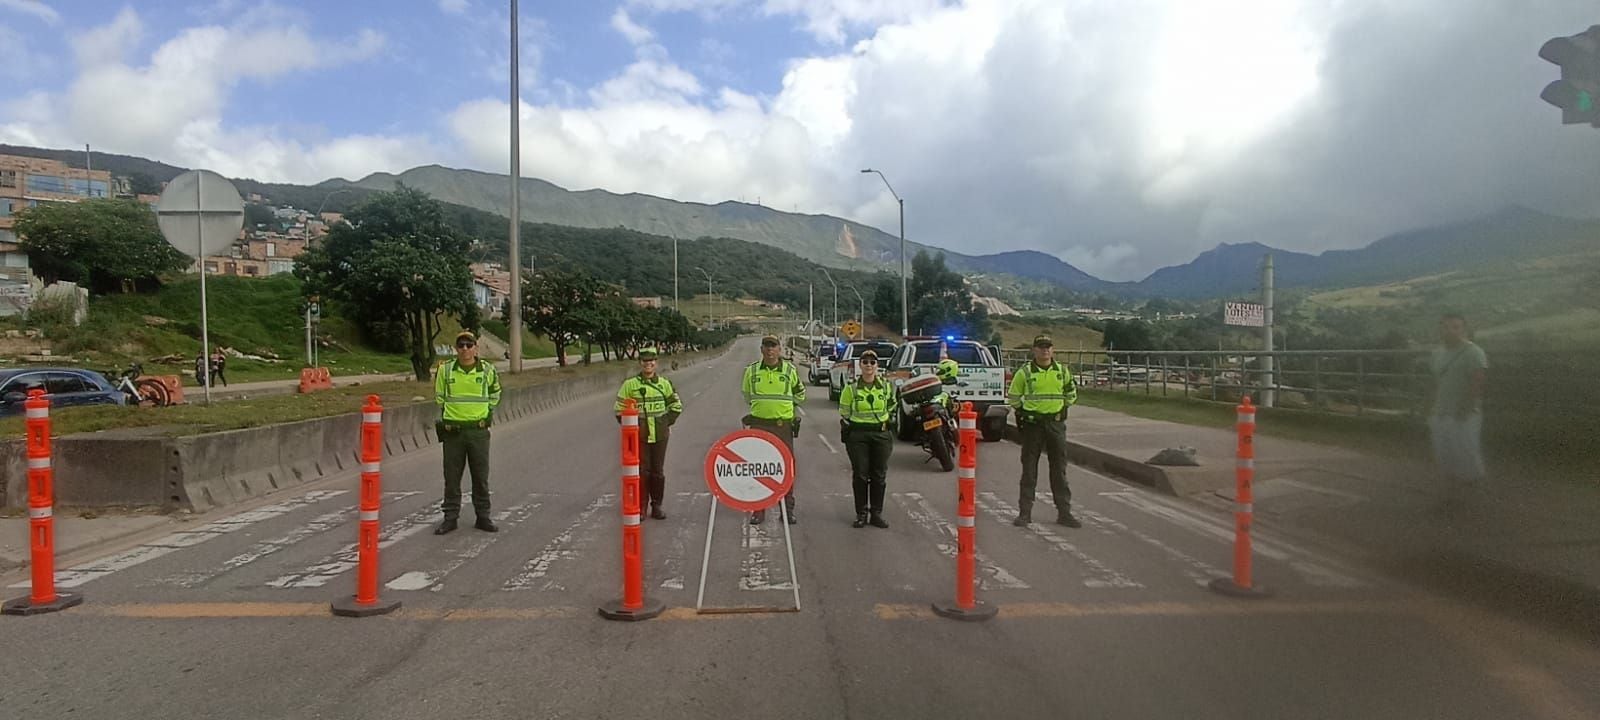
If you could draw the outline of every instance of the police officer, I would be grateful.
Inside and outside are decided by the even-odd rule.
[[[665,476],[664,472],[669,430],[683,411],[681,399],[668,379],[657,374],[658,350],[652,346],[639,349],[640,373],[627,378],[618,390],[614,410],[619,420],[626,401],[632,398],[640,411],[644,424],[641,429],[640,468],[641,479],[645,487],[641,502],[647,502],[651,507],[649,516],[654,519],[667,519],[663,511]]]
[[[1031,523],[1031,508],[1034,502],[1041,449],[1048,455],[1049,479],[1057,510],[1057,523],[1072,528],[1082,527],[1070,510],[1070,492],[1065,475],[1066,450],[1065,423],[1068,407],[1076,402],[1077,394],[1074,378],[1069,370],[1053,359],[1053,342],[1048,336],[1040,335],[1033,340],[1032,361],[1015,373],[1008,391],[1007,402],[1016,409],[1021,439],[1022,474],[1020,481],[1019,515],[1012,524],[1022,528]]]
[[[887,528],[888,524],[882,517],[888,463],[893,447],[893,440],[888,429],[888,421],[896,406],[896,394],[892,383],[878,375],[878,357],[874,351],[866,350],[859,359],[861,371],[857,379],[844,387],[840,398],[841,428],[844,442],[851,465],[856,517],[852,527],[861,528],[869,524],[879,528]]]
[[[935,368],[935,374],[940,380],[942,385],[956,385],[959,380],[959,364],[949,357],[947,345],[941,344],[940,349],[940,359]],[[942,388],[940,394],[935,398],[935,402],[942,403],[952,415],[957,412],[956,404],[952,396]]]
[[[498,529],[490,517],[489,469],[490,447],[490,430],[494,410],[500,402],[501,388],[497,374],[491,363],[478,359],[474,334],[464,331],[455,336],[456,358],[439,365],[435,382],[436,403],[441,407],[441,421],[435,426],[443,447],[444,495],[441,507],[444,517],[434,534],[441,535],[457,530],[461,501],[461,483],[464,466],[470,467],[472,504],[476,515],[475,529],[496,533]]]
[[[761,341],[761,360],[747,366],[743,375],[741,391],[751,411],[744,418],[745,426],[765,429],[774,434],[793,452],[793,441],[799,432],[799,420],[796,413],[797,404],[805,401],[805,389],[793,364],[783,359],[778,336],[766,334]],[[795,502],[792,483],[784,498],[789,524],[796,524]],[[765,510],[752,513],[751,524],[761,524],[765,518]]]

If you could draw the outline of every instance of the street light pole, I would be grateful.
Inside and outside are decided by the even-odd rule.
[[[699,266],[693,268],[700,272],[706,277],[708,285],[708,303],[714,303],[714,298],[712,286],[712,276]],[[714,327],[715,315],[715,304],[708,304],[708,327]]]
[[[520,244],[520,114],[518,0],[511,0],[510,29],[510,222],[508,241],[510,278],[509,316],[506,320],[509,338],[509,370],[513,373],[521,372],[523,367],[522,332],[523,327],[521,287]]]
[[[902,286],[901,290],[902,310],[902,337],[909,337],[908,302],[907,264],[905,229],[904,200],[895,192],[885,176],[878,170],[869,168],[860,171],[863,173],[877,174],[884,183],[899,205],[900,235],[901,246],[900,255],[900,263]]]
[[[858,290],[852,285],[846,285],[857,297],[860,304],[860,311],[857,320],[864,326],[865,321],[864,306],[864,300]]]
[[[673,242],[673,274],[674,296],[674,309],[681,314],[681,301],[679,298],[679,279],[678,256],[678,238],[674,235]]]
[[[834,330],[834,336],[836,341],[838,337],[838,286],[835,282],[826,268],[820,268],[825,275],[833,287],[834,298],[833,307],[833,315],[832,319]]]

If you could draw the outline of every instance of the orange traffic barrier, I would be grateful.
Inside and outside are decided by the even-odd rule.
[[[5,602],[0,608],[0,613],[11,615],[31,615],[60,611],[83,603],[81,594],[56,592],[54,573],[53,482],[50,403],[44,396],[44,390],[36,388],[30,391],[25,403],[26,460],[27,464],[30,561],[31,565],[31,591],[29,596]]]
[[[1216,578],[1210,584],[1211,589],[1225,595],[1254,598],[1265,597],[1269,594],[1266,590],[1254,585],[1252,573],[1252,553],[1251,530],[1253,523],[1254,438],[1256,426],[1256,410],[1249,396],[1245,395],[1237,409],[1236,429],[1238,437],[1236,455],[1235,539],[1233,559],[1233,576],[1229,578]]]
[[[322,390],[333,389],[331,374],[327,368],[323,367],[302,369],[299,385],[298,392],[302,394]]]
[[[641,525],[642,513],[640,471],[640,444],[639,411],[633,399],[627,399],[621,414],[621,457],[623,469],[621,514],[622,518],[623,600],[607,602],[598,609],[600,616],[614,620],[637,621],[655,618],[664,611],[664,604],[658,601],[646,601],[643,590],[642,530]]]
[[[354,596],[337,599],[331,605],[332,614],[350,617],[365,617],[390,613],[402,605],[399,601],[381,602],[378,597],[379,553],[379,516],[381,505],[381,480],[380,463],[383,446],[382,437],[382,408],[378,395],[368,395],[362,411],[362,422],[360,442],[361,472],[359,504],[357,587]]]
[[[166,390],[168,399],[166,404],[171,405],[185,404],[185,401],[181,377],[176,375],[153,376]]]
[[[994,617],[999,609],[976,599],[976,547],[975,534],[976,516],[975,509],[977,453],[977,415],[971,402],[963,402],[958,417],[958,506],[957,510],[958,542],[955,603],[951,604],[937,602],[933,604],[934,611],[943,617],[969,621],[980,621]]]

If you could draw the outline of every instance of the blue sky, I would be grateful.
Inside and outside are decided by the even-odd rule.
[[[1108,279],[1135,279],[1225,242],[1259,242],[1302,252],[1360,246],[1389,233],[1482,215],[1515,203],[1565,215],[1594,215],[1600,207],[1600,147],[1593,129],[1566,127],[1537,94],[1558,72],[1535,54],[1546,38],[1579,32],[1597,20],[1591,0],[1047,0],[525,0],[522,4],[521,160],[524,174],[570,188],[641,192],[690,201],[756,200],[782,210],[832,214],[894,229],[897,204],[865,166],[881,168],[905,200],[908,237],[966,253],[1042,249]],[[0,143],[94,148],[264,180],[309,183],[433,163],[503,173],[509,165],[508,0],[0,0]]]

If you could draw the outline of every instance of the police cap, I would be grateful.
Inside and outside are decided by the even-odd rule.
[[[780,343],[780,339],[775,335],[769,334],[762,337],[761,342],[762,346],[778,346]]]
[[[1042,334],[1035,337],[1032,344],[1035,347],[1043,348],[1048,347],[1053,347],[1053,340],[1047,335]]]
[[[654,346],[646,346],[638,350],[638,358],[641,360],[653,360],[658,358],[658,349]]]
[[[458,345],[465,343],[476,344],[476,339],[473,333],[469,331],[461,331],[455,338],[455,343]]]

